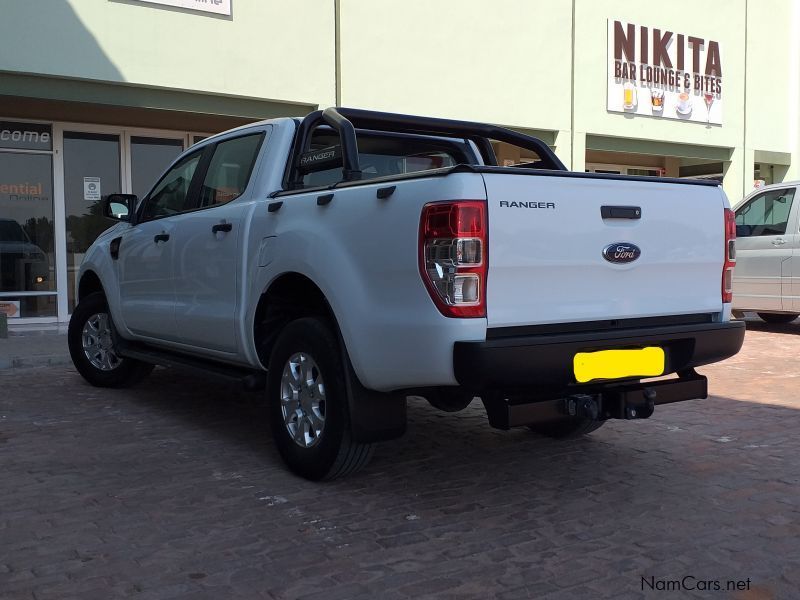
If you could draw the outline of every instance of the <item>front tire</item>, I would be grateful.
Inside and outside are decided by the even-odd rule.
[[[267,386],[271,426],[276,446],[285,463],[295,474],[310,480],[328,480],[351,474],[364,467],[372,456],[372,445],[354,442],[351,434],[348,397],[345,376],[345,359],[341,354],[338,341],[329,325],[320,318],[300,318],[286,325],[276,340],[268,365]]]
[[[566,420],[555,421],[528,425],[528,429],[536,433],[549,437],[557,439],[570,439],[583,436],[599,429],[606,422],[588,419],[564,419]]]
[[[758,315],[761,319],[768,323],[773,324],[784,324],[789,323],[795,320],[800,314],[798,313],[765,313],[759,312]]]
[[[153,365],[118,356],[116,349],[117,335],[105,297],[102,293],[97,292],[85,297],[75,309],[70,320],[68,330],[68,346],[74,366],[87,382],[97,387],[120,388],[132,386],[153,371]]]

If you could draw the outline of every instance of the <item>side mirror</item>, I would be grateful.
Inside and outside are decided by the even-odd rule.
[[[138,200],[137,196],[132,194],[110,194],[105,199],[103,205],[103,216],[116,220],[130,222],[135,211]]]

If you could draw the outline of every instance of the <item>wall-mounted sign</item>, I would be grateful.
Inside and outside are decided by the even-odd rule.
[[[9,149],[42,150],[48,151],[52,149],[52,129],[50,125],[20,122],[0,121],[0,148]]]
[[[721,44],[717,41],[684,33],[608,19],[608,74],[607,111],[721,125],[723,116],[722,53]]]
[[[231,16],[231,0],[137,0],[140,2],[170,6],[199,11]]]

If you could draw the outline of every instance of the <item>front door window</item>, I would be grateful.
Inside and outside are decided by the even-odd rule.
[[[786,231],[795,192],[794,188],[766,192],[755,197],[736,212],[737,237],[753,237],[783,235]]]

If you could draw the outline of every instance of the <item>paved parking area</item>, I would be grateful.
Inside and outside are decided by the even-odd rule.
[[[800,400],[800,323],[778,328],[752,324],[743,353],[725,364],[703,369],[712,379],[712,399],[663,407],[648,421],[612,422],[582,441],[554,442],[523,431],[502,432],[489,429],[478,403],[459,415],[442,414],[422,403],[411,404],[409,430],[403,439],[380,446],[370,467],[357,477],[328,484],[311,484],[286,473],[273,449],[260,397],[161,370],[136,390],[93,390],[66,366],[33,369],[0,376],[0,599],[323,598],[584,598],[796,598],[800,587]],[[724,591],[728,580],[740,580],[750,591]],[[698,591],[719,581],[723,591]],[[695,591],[674,591],[678,580]]]

